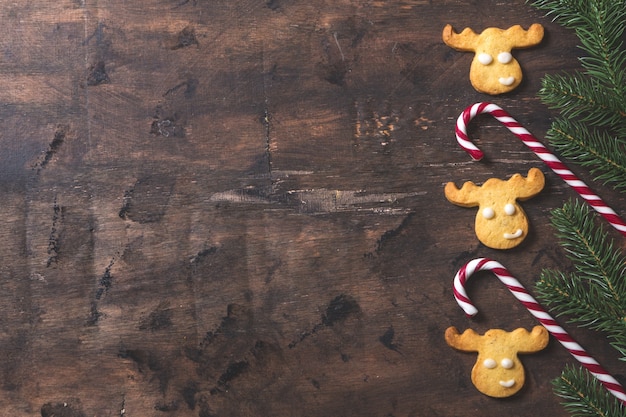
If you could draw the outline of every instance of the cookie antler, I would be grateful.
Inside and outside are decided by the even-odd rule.
[[[450,326],[445,332],[445,339],[448,344],[452,347],[459,350],[472,352],[477,351],[481,340],[481,336],[472,329],[467,329],[461,334],[456,327]]]
[[[473,207],[479,204],[480,198],[480,187],[471,181],[466,181],[459,190],[453,182],[448,182],[445,186],[444,191],[446,198],[453,203],[465,207]]]
[[[513,186],[517,191],[517,199],[524,200],[532,197],[538,194],[545,186],[545,178],[540,169],[534,167],[529,170],[526,178],[519,174],[514,174],[507,182]]]
[[[547,330],[541,326],[534,326],[530,332],[522,328],[517,329],[511,332],[511,339],[515,341],[519,353],[533,353],[543,349],[548,345],[549,337]]]
[[[467,51],[474,51],[478,43],[479,39],[479,35],[475,33],[472,29],[468,27],[464,29],[461,33],[456,33],[451,25],[447,24],[444,28],[442,36],[444,43],[458,50]]]
[[[509,28],[505,31],[506,35],[506,38],[511,40],[511,48],[527,48],[539,44],[544,36],[544,30],[542,25],[535,23],[530,26],[528,30],[523,29],[521,25],[516,25]]]

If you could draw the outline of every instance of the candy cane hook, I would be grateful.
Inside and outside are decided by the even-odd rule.
[[[510,291],[547,330],[596,378],[603,384],[608,391],[626,405],[626,392],[617,380],[612,376],[571,337],[539,304],[510,272],[499,262],[485,258],[478,258],[470,261],[459,270],[455,276],[453,290],[456,301],[468,316],[474,316],[478,311],[468,297],[465,287],[467,279],[475,272],[486,270],[495,274],[499,279]]]
[[[471,119],[479,114],[488,113],[498,120],[520,139],[541,159],[585,200],[616,229],[626,237],[626,222],[582,181],[528,131],[504,110],[500,107],[492,103],[480,102],[466,108],[458,118],[455,129],[457,142],[476,162],[484,157],[483,152],[472,143],[467,134],[467,126]]]

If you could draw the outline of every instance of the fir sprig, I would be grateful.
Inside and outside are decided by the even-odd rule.
[[[543,78],[539,96],[547,106],[560,111],[547,135],[548,140],[555,149],[575,161],[591,168],[596,179],[610,184],[620,191],[626,191],[626,165],[624,161],[626,152],[626,50],[623,44],[626,16],[626,0],[535,0],[530,3],[564,26],[574,30],[580,42],[579,46],[584,53],[579,59],[583,70],[569,74],[548,75]]]
[[[591,128],[581,121],[559,119],[554,121],[547,136],[555,150],[565,158],[573,160],[582,166],[589,167],[596,180],[611,185],[618,190],[626,190],[626,152],[624,152],[624,141],[611,135],[605,130]]]
[[[567,202],[563,208],[552,210],[552,223],[569,259],[573,262],[576,272],[567,274],[559,271],[544,270],[536,286],[538,298],[556,311],[558,315],[568,315],[570,321],[606,333],[611,344],[623,356],[619,359],[626,360],[626,278],[626,260],[623,255],[615,246],[602,226],[596,222],[597,216],[587,206],[577,202]]]
[[[624,31],[624,20],[626,16],[626,2],[622,0],[537,0],[531,2],[533,6],[544,11],[556,21],[565,27],[574,29],[581,42],[581,47],[587,55],[580,58],[582,65],[590,75],[612,88],[616,89],[616,93],[624,92],[625,84],[625,76],[622,70],[626,63],[626,52],[622,48],[621,37]]]
[[[575,31],[584,54],[580,58],[581,70],[570,74],[548,75],[543,78],[539,97],[547,106],[560,112],[547,133],[548,141],[562,156],[590,169],[595,178],[622,191],[626,191],[626,51],[622,45],[626,19],[626,0],[528,0],[532,5],[544,11],[558,23]],[[560,315],[567,315],[572,322],[604,332],[612,345],[626,361],[626,261],[601,227],[596,224],[596,216],[587,207],[577,203],[566,203],[562,208],[552,212],[552,222],[560,242],[575,266],[574,273],[545,270],[536,286],[538,298],[551,307]],[[565,399],[565,407],[575,416],[625,417],[626,413],[623,405],[609,395],[585,369],[569,367],[555,382],[555,392]]]
[[[596,80],[581,73],[575,73],[567,76],[557,74],[553,75],[549,74],[542,79],[542,88],[539,93],[540,98],[549,102],[550,106],[561,111],[561,116],[567,119],[579,118],[580,121],[599,127],[626,127],[624,121],[626,109],[622,105],[621,100],[617,100],[613,92]]]
[[[626,412],[625,406],[614,397],[587,371],[581,368],[577,368],[569,366],[562,372],[560,377],[554,380],[553,384],[555,392],[565,400],[564,406],[573,416],[582,417],[623,417]]]

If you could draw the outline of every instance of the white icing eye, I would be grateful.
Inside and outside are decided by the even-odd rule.
[[[513,362],[512,360],[508,358],[504,358],[501,362],[501,366],[506,369],[511,369],[513,366]]]
[[[484,65],[489,65],[493,60],[492,56],[486,53],[480,53],[477,58],[480,63]]]
[[[512,59],[513,58],[511,53],[507,52],[503,52],[499,53],[497,58],[500,63],[504,64],[508,64]]]
[[[509,216],[514,214],[516,210],[514,205],[509,203],[504,206],[504,210],[507,215],[509,215]]]
[[[489,358],[484,360],[483,364],[486,368],[491,369],[495,368],[497,365],[496,361],[493,359]]]
[[[482,210],[482,216],[486,219],[492,219],[495,215],[495,214],[494,210],[490,207],[487,207]]]

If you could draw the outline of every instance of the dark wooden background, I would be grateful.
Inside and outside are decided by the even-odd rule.
[[[51,417],[226,416],[567,416],[550,386],[566,364],[576,362],[554,339],[543,353],[525,356],[527,386],[515,397],[498,401],[479,394],[468,379],[476,355],[456,352],[445,344],[442,333],[450,325],[484,331],[490,328],[530,328],[537,323],[491,274],[477,275],[469,291],[482,314],[467,320],[451,295],[452,278],[459,267],[474,257],[494,257],[531,289],[543,268],[571,269],[549,225],[549,212],[576,195],[518,140],[492,118],[482,115],[471,124],[470,133],[487,153],[486,161],[472,163],[453,138],[456,117],[471,103],[488,100],[501,105],[539,138],[544,138],[553,114],[536,97],[543,74],[578,69],[576,37],[521,1],[179,0],[105,1],[35,0],[27,2],[0,1],[0,123],[0,194],[2,203],[0,269],[0,408],[2,415]],[[483,247],[473,235],[474,210],[451,205],[443,196],[444,183],[502,177],[539,166],[548,178],[544,192],[523,204],[531,222],[531,236],[518,248],[504,252]],[[492,98],[473,91],[467,78],[472,54],[454,51],[440,41],[443,26],[483,28],[543,23],[547,34],[539,47],[515,52],[526,78],[516,92]],[[624,383],[626,369],[606,340],[591,331],[566,326],[580,342]],[[593,187],[622,214],[626,214],[626,198],[599,184]],[[588,172],[569,164],[589,181]]]

